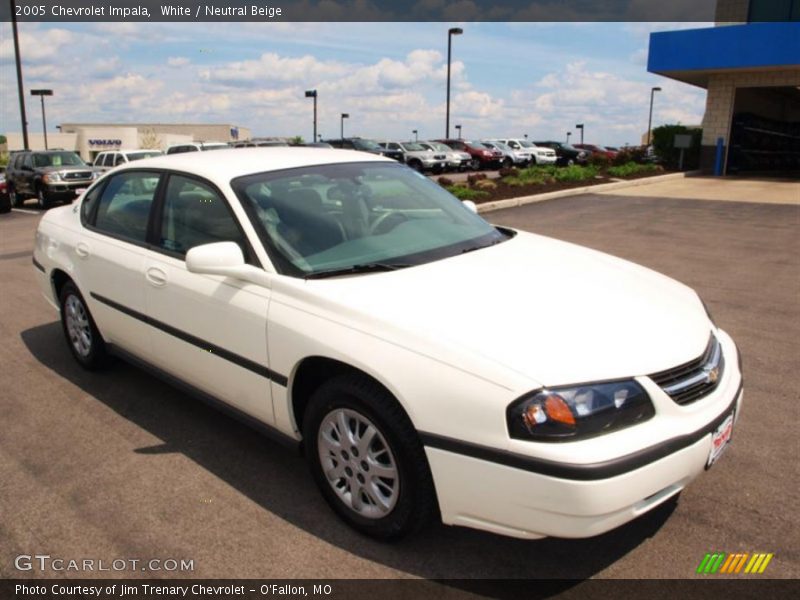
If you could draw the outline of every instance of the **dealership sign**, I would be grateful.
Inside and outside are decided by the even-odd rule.
[[[122,146],[122,140],[118,139],[88,139],[89,146],[101,146],[105,147],[110,146]]]

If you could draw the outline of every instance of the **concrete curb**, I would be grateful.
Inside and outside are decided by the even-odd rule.
[[[648,177],[632,180],[625,180],[573,188],[551,192],[478,204],[478,212],[481,213],[516,207],[538,202],[588,193],[597,193],[630,187],[639,186],[692,176],[699,175],[701,171],[689,171],[680,173],[672,173],[664,175]]]

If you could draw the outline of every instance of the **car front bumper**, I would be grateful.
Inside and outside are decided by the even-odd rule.
[[[687,408],[695,417],[703,419],[701,426],[689,431],[679,431],[672,437],[616,459],[587,464],[555,462],[442,438],[429,434],[421,434],[436,488],[442,519],[445,524],[464,526],[524,539],[534,539],[543,537],[582,538],[598,535],[625,524],[676,495],[707,468],[712,446],[713,432],[733,413],[737,421],[744,396],[740,369],[732,369],[725,382],[709,398],[709,406]]]
[[[557,155],[536,155],[537,164],[544,165],[549,165],[557,163]]]
[[[83,181],[50,183],[46,184],[45,189],[48,195],[53,196],[60,196],[74,198],[80,190],[88,188],[94,181],[93,179]]]

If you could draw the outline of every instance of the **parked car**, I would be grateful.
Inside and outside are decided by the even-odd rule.
[[[617,153],[603,146],[598,145],[594,144],[572,144],[577,148],[590,151],[593,154],[601,155],[606,156],[609,160],[613,160],[616,157]]]
[[[434,182],[384,157],[340,150],[281,148],[148,159],[118,167],[89,188],[77,206],[52,209],[39,222],[33,254],[35,278],[44,296],[59,312],[69,352],[87,370],[103,367],[108,354],[124,357],[231,411],[294,446],[302,445],[318,487],[333,510],[355,529],[377,538],[395,538],[424,526],[436,514],[445,522],[523,538],[595,536],[629,521],[674,496],[721,457],[742,404],[742,378],[738,350],[729,335],[715,325],[698,295],[686,286],[640,266],[577,245],[490,224]],[[475,307],[499,307],[503,310],[476,311]]]
[[[554,150],[557,158],[556,164],[560,166],[569,166],[575,164],[581,165],[586,163],[590,154],[588,151],[579,149],[569,144],[555,141],[535,141],[534,144],[538,147],[546,147]]]
[[[288,142],[280,140],[250,140],[246,141],[240,141],[231,143],[230,146],[235,148],[256,147],[287,147],[290,145]]]
[[[151,149],[145,149],[141,150],[120,150],[100,152],[94,159],[93,166],[96,171],[105,172],[117,166],[133,161],[162,155],[163,151]]]
[[[502,166],[507,168],[514,166],[520,166],[525,167],[532,163],[532,156],[530,150],[524,148],[514,149],[500,141],[492,140],[482,140],[482,143],[490,148],[499,150],[503,155]]]
[[[21,207],[26,199],[32,197],[36,198],[40,208],[46,208],[56,201],[71,203],[74,199],[78,190],[85,188],[98,177],[99,173],[81,159],[74,151],[51,150],[47,151],[21,151],[12,153],[7,170],[7,186],[11,201],[14,206]]]
[[[494,168],[501,166],[503,158],[503,154],[499,150],[493,149],[477,141],[471,141],[460,139],[453,139],[449,140],[436,140],[440,143],[444,143],[455,150],[468,153],[471,157],[470,168],[474,170]]]
[[[415,142],[396,142],[388,141],[386,142],[379,142],[379,146],[390,151],[397,151],[402,152],[405,163],[412,168],[420,172],[429,171],[436,173],[442,172],[446,166],[446,154],[443,152],[430,152],[420,144]]]
[[[326,148],[330,149],[334,147],[330,144],[326,142],[307,142],[309,143],[299,144],[302,146],[307,147]]]
[[[350,138],[325,140],[325,142],[338,149],[345,149],[354,150],[391,158],[399,162],[404,162],[404,156],[402,151],[383,148],[375,141],[358,137]]]
[[[528,150],[531,154],[531,164],[542,165],[550,165],[557,163],[557,157],[555,151],[549,148],[542,148],[525,139],[505,138],[501,138],[497,140],[516,150]]]
[[[469,153],[455,150],[443,143],[432,141],[426,141],[422,142],[418,142],[420,146],[431,152],[438,153],[444,153],[446,164],[445,168],[449,170],[460,171],[469,168],[472,158]]]
[[[166,149],[166,154],[175,154],[199,151],[205,151],[225,149],[230,148],[229,144],[220,142],[193,142],[189,143],[174,144]]]
[[[10,213],[12,207],[10,198],[8,193],[7,184],[4,172],[0,176],[0,214]]]

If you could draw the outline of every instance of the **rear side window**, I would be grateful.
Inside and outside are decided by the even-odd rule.
[[[150,210],[158,186],[159,174],[150,172],[126,172],[112,177],[105,187],[99,201],[94,225],[97,230],[137,243],[145,243]]]
[[[159,244],[163,249],[182,255],[195,246],[216,242],[231,241],[238,243],[247,256],[245,240],[226,202],[212,187],[194,179],[172,174],[169,179],[165,195]]]
[[[117,154],[115,159],[114,162],[114,166],[125,164],[126,160],[124,155],[120,154]]]
[[[95,166],[101,166],[103,165],[103,161],[105,157],[105,153],[101,153],[95,158],[94,165]]]

